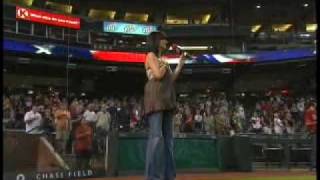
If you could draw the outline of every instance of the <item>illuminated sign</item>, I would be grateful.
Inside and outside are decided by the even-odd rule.
[[[134,24],[129,23],[111,22],[107,22],[105,21],[103,25],[103,30],[104,32],[117,33],[127,34],[142,35],[147,35],[151,33],[152,32],[157,31],[157,26],[153,25]]]
[[[50,13],[43,11],[36,10],[19,7],[17,5],[16,10],[16,18],[22,20],[51,25],[75,29],[80,29],[80,18],[77,18],[69,16],[62,15],[60,14]]]
[[[16,53],[25,53],[32,54],[43,55],[51,57],[56,57],[62,59],[66,58],[67,56],[74,59],[92,61],[114,62],[123,63],[144,63],[146,57],[146,53],[136,52],[124,52],[110,51],[94,50],[86,48],[72,47],[48,43],[34,43],[11,40],[5,39],[3,43],[4,50],[7,51]],[[188,64],[217,64],[215,65],[223,64],[234,63],[232,64],[251,63],[257,63],[280,62],[295,60],[311,60],[315,59],[316,53],[315,49],[311,48],[298,48],[300,49],[281,50],[264,52],[260,52],[253,54],[203,54],[198,56],[194,56],[190,59],[185,62]],[[173,54],[171,55],[169,54],[164,56],[169,64],[178,64],[180,60],[179,55]]]

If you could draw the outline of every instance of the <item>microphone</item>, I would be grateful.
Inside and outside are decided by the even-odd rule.
[[[170,48],[171,49],[177,53],[177,54],[182,55],[188,59],[192,59],[192,56],[188,53],[182,50],[180,46],[176,44],[172,44]]]

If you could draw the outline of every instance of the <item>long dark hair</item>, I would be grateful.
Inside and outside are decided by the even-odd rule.
[[[147,38],[147,43],[149,50],[149,52],[153,52],[157,57],[159,53],[159,44],[161,39],[165,39],[167,38],[166,34],[162,31],[154,31],[156,32],[151,32]]]

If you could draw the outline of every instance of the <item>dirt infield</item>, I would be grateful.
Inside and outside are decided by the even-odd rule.
[[[230,172],[208,173],[200,173],[202,174],[196,173],[190,174],[186,173],[182,174],[177,174],[177,176],[176,180],[234,180],[247,178],[264,177],[273,177],[292,176],[296,177],[301,176],[314,176],[315,178],[316,173],[305,170],[299,170],[279,171],[280,170],[274,171],[269,171],[265,171],[243,172]],[[84,179],[87,180],[141,180],[146,179],[142,176],[123,176],[119,177],[98,178],[90,179]]]

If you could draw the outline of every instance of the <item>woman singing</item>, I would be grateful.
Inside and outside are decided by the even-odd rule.
[[[169,65],[163,58],[162,55],[167,48],[168,40],[167,42],[165,33],[161,32],[152,32],[148,37],[147,42],[150,47],[150,52],[146,55],[145,67],[148,80],[145,86],[144,103],[144,109],[149,125],[149,135],[146,154],[146,168],[145,170],[146,180],[156,180],[162,178],[165,180],[174,180],[176,175],[173,151],[173,121],[172,123],[173,112],[176,102],[176,96],[174,86],[175,81],[180,73],[186,58],[183,56],[180,57],[180,61],[173,73]]]

